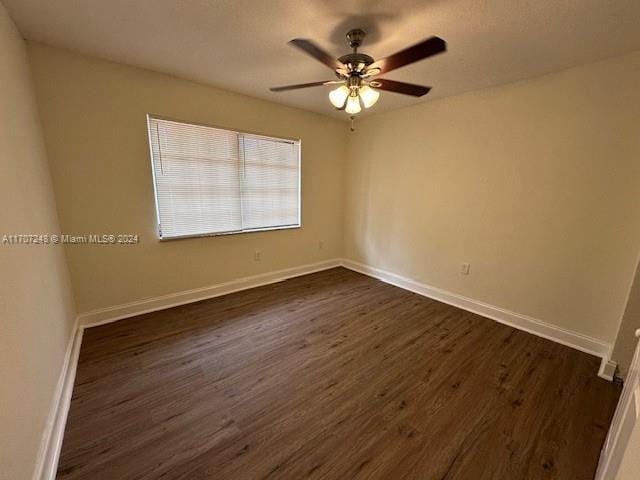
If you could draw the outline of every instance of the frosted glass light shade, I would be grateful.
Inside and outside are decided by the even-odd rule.
[[[349,88],[343,85],[333,90],[329,94],[329,99],[333,106],[337,108],[341,108],[345,105],[345,101],[346,101],[349,94]]]
[[[360,101],[358,95],[350,95],[347,100],[345,111],[350,114],[356,114],[360,112],[361,110]]]
[[[363,85],[359,90],[359,94],[363,104],[365,108],[369,108],[374,105],[377,101],[380,95],[380,93],[376,90],[367,85]]]

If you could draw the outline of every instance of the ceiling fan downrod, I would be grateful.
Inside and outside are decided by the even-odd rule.
[[[357,72],[361,72],[375,61],[371,56],[358,52],[358,48],[362,45],[363,40],[367,33],[360,29],[352,29],[345,35],[353,52],[342,56],[338,60],[339,62],[348,67],[350,73]]]

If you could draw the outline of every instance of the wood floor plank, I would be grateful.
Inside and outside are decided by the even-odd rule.
[[[527,480],[550,479],[591,480],[620,389],[596,376],[599,359],[341,268],[335,269],[93,328],[85,332],[58,472],[58,480],[136,479],[295,480],[306,479]]]

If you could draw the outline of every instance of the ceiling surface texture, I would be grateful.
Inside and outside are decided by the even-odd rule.
[[[360,51],[379,59],[435,34],[448,42],[448,52],[387,74],[385,78],[432,86],[433,90],[425,97],[415,99],[384,91],[372,112],[382,112],[437,98],[532,77],[640,49],[640,0],[390,0],[386,1],[278,0],[2,0],[25,38],[85,54],[175,75],[239,93],[346,119],[347,114],[333,110],[327,98],[329,86],[274,94],[268,90],[271,86],[334,79],[328,68],[287,44],[288,40],[299,37],[311,39],[337,57],[350,51],[343,35],[352,27],[363,28],[368,34]]]

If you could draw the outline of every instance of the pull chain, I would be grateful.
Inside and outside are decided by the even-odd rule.
[[[355,130],[355,125],[354,127],[355,122],[355,118],[354,116],[350,116],[351,123],[350,130],[352,132],[356,131]]]

